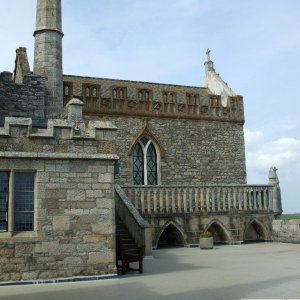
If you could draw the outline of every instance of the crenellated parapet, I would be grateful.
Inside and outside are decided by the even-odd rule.
[[[110,154],[115,154],[115,134],[117,129],[110,121],[95,121],[97,120],[85,121],[82,117],[82,107],[83,103],[77,99],[73,99],[68,106],[68,111],[65,119],[49,119],[46,124],[40,123],[31,118],[13,117],[5,117],[4,127],[0,127],[0,146],[1,156],[5,151],[19,152],[52,153],[54,157],[59,153],[63,153],[67,154],[74,153],[82,153],[78,157],[85,158],[82,156],[93,158],[91,155],[102,153]],[[113,155],[110,159],[117,159]]]
[[[57,138],[58,133],[60,132],[63,139],[70,139],[93,140],[101,140],[104,136],[103,131],[114,131],[117,129],[111,122],[107,121],[89,121],[86,126],[84,123],[80,124],[71,121],[58,119],[49,119],[46,128],[42,128],[33,127],[33,118],[6,117],[5,120],[4,127],[0,127],[0,137],[13,137],[15,132],[17,131],[16,128],[23,133],[27,133],[24,135],[29,138]],[[104,135],[108,137],[108,134]]]
[[[174,85],[140,82],[95,78],[68,76],[64,76],[64,95],[65,103],[74,96],[79,98],[83,101],[84,105],[83,109],[85,114],[92,115],[112,115],[146,117],[175,118],[226,121],[244,123],[244,109],[242,96],[235,95],[229,96],[225,102],[220,95],[211,94],[208,88],[194,87]]]

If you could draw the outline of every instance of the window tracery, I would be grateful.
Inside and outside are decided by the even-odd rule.
[[[135,185],[154,185],[158,184],[157,167],[158,160],[157,156],[157,152],[154,145],[151,140],[146,137],[142,137],[135,145],[133,151],[133,179]]]

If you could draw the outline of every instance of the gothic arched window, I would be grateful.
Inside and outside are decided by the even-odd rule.
[[[152,141],[145,137],[142,137],[136,144],[133,151],[133,177],[135,185],[155,185],[158,183],[157,176],[157,155],[155,147],[152,142]]]

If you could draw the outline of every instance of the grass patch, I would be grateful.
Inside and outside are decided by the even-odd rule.
[[[298,214],[284,214],[279,217],[279,220],[287,220],[300,219],[300,213]]]

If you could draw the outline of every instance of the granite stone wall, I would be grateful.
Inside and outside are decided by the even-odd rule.
[[[272,235],[273,241],[281,242],[294,243],[300,243],[300,222],[299,218],[294,220],[273,220],[272,225]]]
[[[114,190],[114,163],[116,159],[114,136],[116,129],[110,122],[96,122],[86,123],[82,120],[76,124],[80,131],[75,131],[75,122],[68,120],[49,120],[47,129],[38,129],[32,128],[32,120],[28,118],[6,118],[4,127],[0,127],[0,171],[10,172],[19,171],[31,171],[35,173],[34,199],[34,231],[13,232],[13,196],[9,191],[8,231],[0,231],[0,281],[39,280],[53,278],[79,276],[95,276],[105,274],[115,274],[115,213]],[[72,107],[69,112],[75,112]]]
[[[10,170],[34,170],[36,174],[35,183],[36,183],[35,192],[36,205],[35,210],[35,228],[34,232],[8,233],[4,232],[0,233],[0,281],[37,280],[64,277],[109,274],[115,273],[115,236],[113,176],[113,168],[111,162],[88,160],[50,159],[1,159],[1,169]]]
[[[148,128],[159,143],[164,152],[164,156],[160,160],[160,184],[167,185],[210,184],[242,184],[246,183],[246,174],[244,142],[243,125],[238,123],[197,120],[172,119],[156,118],[147,119],[147,124],[145,119],[132,117],[120,117],[110,116],[108,119],[118,127],[116,142],[116,149],[117,153],[120,158],[120,175],[118,179],[121,185],[133,185],[133,158],[129,151],[136,141],[136,138],[142,134],[146,123]]]
[[[38,118],[44,118],[45,102],[47,95],[45,84],[46,80],[44,77],[30,75],[25,77],[23,84],[16,84],[11,80],[4,80],[8,77],[2,76],[0,78],[0,108],[1,116],[16,116]]]
[[[132,148],[138,139],[144,135],[151,139],[155,145],[159,158],[158,171],[158,183],[164,185],[209,184],[246,184],[246,174],[244,140],[243,126],[244,120],[243,101],[241,96],[231,97],[224,107],[219,96],[210,94],[206,88],[184,86],[98,78],[70,76],[64,75],[64,82],[65,102],[74,95],[84,102],[83,110],[86,116],[92,120],[108,120],[118,127],[116,142],[116,149],[120,159],[120,174],[117,180],[120,185],[133,185],[133,165]],[[146,91],[149,99],[144,98]]]

